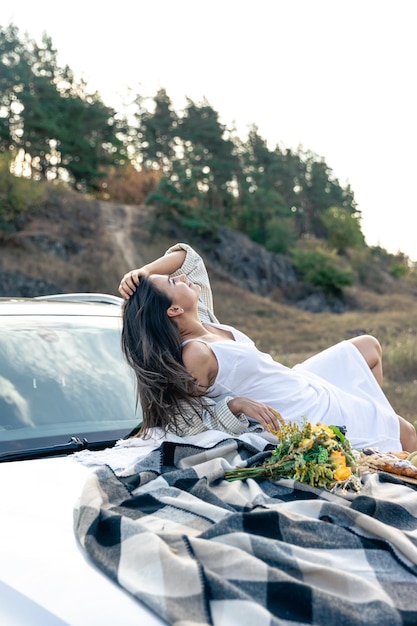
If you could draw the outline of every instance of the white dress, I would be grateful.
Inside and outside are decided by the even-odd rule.
[[[218,374],[207,395],[216,400],[229,396],[245,396],[262,402],[276,409],[286,421],[297,421],[303,417],[312,423],[318,422],[346,427],[348,438],[354,448],[377,447],[382,451],[392,451],[401,450],[399,420],[359,350],[350,341],[343,341],[292,368],[287,367],[273,360],[271,356],[258,350],[252,340],[240,331],[230,326],[212,323],[211,325],[231,332],[235,338],[206,343],[212,350],[218,362]]]
[[[219,368],[215,382],[207,394],[217,402],[225,398],[242,396],[263,402],[278,410],[284,419],[297,421],[304,416],[312,423],[322,422],[331,425],[346,426],[348,439],[355,448],[375,447],[383,451],[401,451],[399,420],[359,350],[349,341],[343,341],[323,351],[292,368],[287,367],[273,360],[270,355],[260,352],[249,337],[232,327],[218,323],[214,313],[212,295],[209,279],[203,260],[192,247],[184,243],[179,243],[168,249],[167,254],[179,249],[186,250],[186,258],[182,266],[173,275],[184,273],[201,288],[199,308],[201,322],[227,330],[233,334],[234,340],[223,340],[208,344],[216,356]]]

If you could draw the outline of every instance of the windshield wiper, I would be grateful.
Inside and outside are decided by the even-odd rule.
[[[86,439],[81,439],[77,437],[71,437],[69,441],[66,443],[40,448],[36,448],[0,453],[0,462],[26,460],[44,458],[53,456],[66,455],[83,450],[102,450],[106,448],[114,446],[117,440],[100,441],[91,443]]]

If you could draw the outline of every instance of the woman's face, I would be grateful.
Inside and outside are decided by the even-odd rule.
[[[185,309],[190,307],[188,305],[194,305],[198,299],[201,290],[200,286],[191,282],[184,273],[176,277],[171,277],[164,275],[152,274],[148,278],[151,282],[171,300],[173,304],[178,305]]]

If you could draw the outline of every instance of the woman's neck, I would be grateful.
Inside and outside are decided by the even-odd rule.
[[[181,319],[178,323],[179,328],[182,338],[185,340],[196,338],[198,338],[206,334],[207,330],[199,319],[195,320],[185,320]]]
[[[187,340],[200,338],[204,336],[210,335],[212,332],[211,328],[204,325],[199,318],[198,315],[189,315],[185,313],[175,320],[180,331],[183,340]]]

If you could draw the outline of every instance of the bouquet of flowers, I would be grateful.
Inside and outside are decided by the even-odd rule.
[[[242,480],[249,478],[290,478],[316,487],[320,487],[332,490],[336,485],[345,487],[352,486],[355,490],[359,490],[359,480],[356,475],[356,460],[349,441],[337,426],[328,426],[320,423],[313,425],[306,420],[300,425],[294,422],[286,422],[279,416],[283,427],[278,431],[273,431],[278,440],[278,444],[272,452],[271,456],[259,466],[237,468],[225,473],[225,477],[227,481]]]

